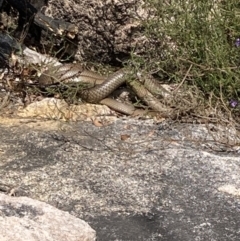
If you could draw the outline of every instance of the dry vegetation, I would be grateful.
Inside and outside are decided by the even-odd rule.
[[[239,128],[237,124],[239,121],[239,100],[240,86],[239,77],[240,73],[239,68],[240,45],[239,41],[240,33],[239,25],[240,11],[240,5],[237,0],[223,1],[184,1],[178,0],[168,1],[146,0],[143,6],[145,13],[144,18],[139,18],[142,27],[141,30],[143,35],[149,42],[149,47],[145,52],[140,54],[133,47],[129,54],[130,58],[122,62],[123,66],[127,66],[137,71],[140,69],[152,74],[162,83],[171,85],[174,85],[173,96],[170,100],[164,100],[166,104],[171,106],[175,110],[177,120],[188,122],[207,123],[217,123],[223,125],[230,125]],[[23,98],[30,95],[37,99],[40,96],[61,96],[71,102],[77,102],[73,97],[76,92],[71,86],[61,86],[56,89],[50,88],[45,89],[33,88],[28,85],[22,84],[18,90],[23,93]],[[104,69],[100,63],[94,63],[94,66],[98,66],[96,70]],[[26,79],[22,71],[19,79]],[[27,70],[27,75],[33,72]],[[11,91],[15,88],[10,87]]]

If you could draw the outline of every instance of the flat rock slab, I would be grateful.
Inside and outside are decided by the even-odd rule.
[[[18,196],[26,196],[43,201],[86,221],[96,230],[97,236],[99,241],[117,240],[128,241],[143,240],[147,241],[160,240],[192,241],[211,240],[221,241],[232,240],[239,240],[240,230],[240,174],[239,133],[233,130],[229,130],[213,125],[208,126],[172,123],[155,123],[151,120],[142,120],[122,119],[104,127],[98,127],[89,122],[67,123],[50,121],[24,120],[0,120],[0,131],[1,135],[0,152],[0,190],[6,194]]]

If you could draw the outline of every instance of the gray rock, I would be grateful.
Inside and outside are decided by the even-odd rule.
[[[73,216],[66,212],[61,211],[45,203],[26,197],[12,197],[4,194],[0,194],[0,240],[3,241],[49,241],[55,240],[62,241],[95,241],[95,231],[85,222]]]
[[[204,241],[208,240],[221,241],[238,241],[240,232],[240,201],[239,197],[240,183],[239,131],[215,125],[195,125],[163,122],[159,123],[149,120],[122,119],[108,126],[98,127],[88,122],[69,123],[65,122],[28,120],[0,120],[0,131],[1,135],[0,150],[0,191],[17,196],[27,196],[48,203],[61,210],[67,211],[79,218],[86,220],[96,232],[99,241],[137,241],[142,240],[149,241],[168,240],[179,241]]]

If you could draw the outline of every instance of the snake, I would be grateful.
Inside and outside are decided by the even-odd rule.
[[[135,78],[132,78],[132,72],[126,68],[122,68],[106,77],[92,71],[85,69],[81,64],[65,64],[63,65],[51,67],[40,75],[38,80],[40,85],[44,86],[64,82],[70,82],[77,79],[77,82],[92,84],[94,86],[77,92],[83,101],[90,103],[106,105],[114,110],[127,115],[134,115],[136,112],[136,108],[132,105],[120,102],[108,97],[112,92],[125,83],[126,83],[145,104],[155,112],[159,112],[165,116],[168,116],[170,109],[164,106],[164,105],[159,99],[165,97],[170,94],[167,90],[162,87],[158,81],[152,75],[139,72],[137,73]]]

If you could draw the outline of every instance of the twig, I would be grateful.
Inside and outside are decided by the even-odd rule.
[[[177,92],[183,84],[186,79],[186,78],[188,75],[193,65],[191,64],[188,70],[180,84],[178,86],[173,92]]]

